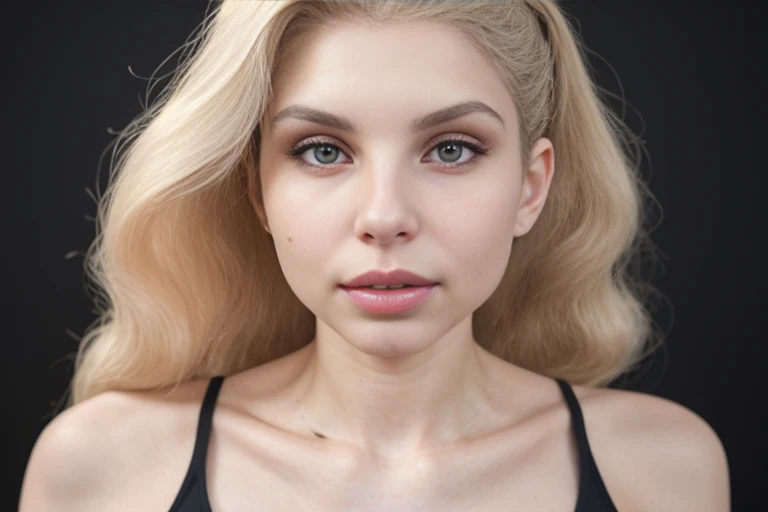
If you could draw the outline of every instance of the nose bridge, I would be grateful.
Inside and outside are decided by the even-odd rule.
[[[355,227],[356,234],[361,238],[372,238],[382,243],[388,243],[400,236],[410,237],[414,235],[416,223],[413,201],[413,187],[409,182],[408,170],[400,164],[382,158],[363,168],[360,175],[356,191],[359,195],[357,217]]]

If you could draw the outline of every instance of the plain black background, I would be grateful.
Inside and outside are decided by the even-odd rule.
[[[734,510],[754,510],[766,499],[756,494],[766,478],[763,376],[768,369],[761,322],[764,250],[761,245],[766,166],[762,156],[765,78],[763,4],[708,2],[572,1],[561,4],[574,19],[590,51],[589,58],[599,85],[626,98],[626,119],[635,132],[641,132],[648,155],[641,168],[663,210],[663,219],[655,212],[653,239],[667,257],[651,281],[669,300],[654,315],[667,332],[666,346],[626,388],[658,395],[682,404],[703,417],[719,435],[728,453]],[[3,179],[5,277],[4,326],[9,326],[2,344],[4,429],[8,427],[3,452],[9,475],[2,484],[8,499],[2,510],[15,509],[26,464],[35,440],[66,392],[77,338],[94,318],[84,282],[82,255],[94,236],[95,205],[85,189],[95,190],[97,173],[103,193],[107,180],[108,156],[98,169],[99,157],[113,137],[107,128],[121,129],[141,110],[147,84],[127,71],[146,77],[189,36],[202,19],[209,5],[202,1],[125,1],[87,2],[35,1],[5,5]],[[175,56],[159,75],[171,70],[177,61]]]

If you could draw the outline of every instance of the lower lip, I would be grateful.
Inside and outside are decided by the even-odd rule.
[[[438,285],[405,287],[400,289],[377,289],[365,287],[358,287],[352,288],[341,286],[342,289],[358,307],[370,313],[377,314],[392,314],[405,312],[426,301]]]

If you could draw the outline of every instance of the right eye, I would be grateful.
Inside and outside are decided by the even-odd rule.
[[[300,145],[289,150],[288,156],[298,161],[299,164],[310,167],[323,167],[335,165],[332,160],[335,160],[334,156],[338,155],[342,150],[336,145],[324,140],[310,140]],[[322,161],[318,160],[318,164],[307,162],[302,156],[311,149],[317,148],[323,148],[322,152],[314,151],[311,154],[317,157],[318,153],[327,155],[331,161]]]

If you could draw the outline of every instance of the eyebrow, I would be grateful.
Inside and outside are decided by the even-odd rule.
[[[429,114],[424,117],[413,122],[410,130],[415,133],[449,121],[475,113],[482,113],[493,117],[501,122],[502,126],[505,126],[504,120],[496,111],[481,101],[466,101],[443,108]],[[351,133],[357,133],[357,129],[351,121],[344,117],[303,105],[292,105],[281,110],[272,120],[272,126],[289,118],[299,119],[327,126]]]

